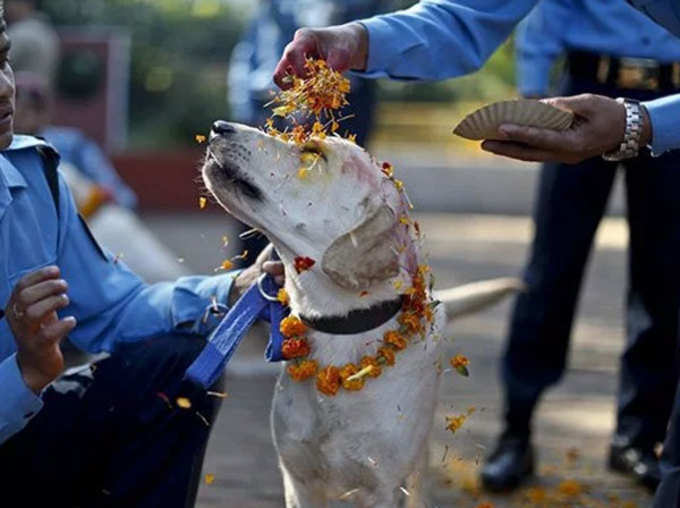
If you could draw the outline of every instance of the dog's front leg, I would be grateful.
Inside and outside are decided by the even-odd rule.
[[[425,446],[417,462],[416,468],[408,477],[406,481],[406,487],[408,494],[405,504],[406,508],[423,508],[427,506],[426,501],[426,495],[423,489],[423,482],[429,463],[429,447]]]
[[[315,485],[315,483],[307,484],[296,480],[287,470],[283,464],[279,464],[282,474],[284,487],[286,508],[323,508],[328,507],[328,500],[322,485]]]

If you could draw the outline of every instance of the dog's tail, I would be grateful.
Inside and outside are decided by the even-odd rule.
[[[526,287],[523,281],[517,278],[505,277],[471,283],[445,290],[434,291],[434,298],[442,302],[445,306],[447,317],[450,320],[460,316],[478,311],[499,301],[505,297],[518,291],[523,291]]]

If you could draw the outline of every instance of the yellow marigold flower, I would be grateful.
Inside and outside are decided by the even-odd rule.
[[[287,292],[284,288],[280,288],[277,293],[276,299],[283,305],[286,306],[289,304],[289,296]]]
[[[211,485],[214,483],[215,479],[215,475],[213,474],[206,474],[205,477],[205,481],[206,485]]]
[[[176,400],[176,405],[182,409],[190,409],[192,406],[191,402],[188,398],[184,397],[178,397]]]
[[[305,338],[295,337],[297,338],[289,338],[283,341],[282,346],[282,356],[288,360],[307,356],[310,352],[310,348],[308,343]]]
[[[463,425],[467,419],[467,415],[463,414],[456,416],[447,416],[446,419],[447,424],[445,428],[455,434],[455,432],[459,430]]]
[[[204,209],[206,207],[207,203],[207,198],[203,197],[200,197],[199,200],[199,207],[200,209]]]
[[[402,350],[406,348],[407,344],[407,340],[397,331],[388,331],[384,333],[383,341],[387,344],[391,345],[398,350]]]
[[[402,191],[404,187],[404,185],[402,181],[398,179],[394,178],[392,180],[394,184],[398,191]]]
[[[196,134],[195,137],[196,142],[200,144],[204,143],[206,140],[206,136],[204,135]]]
[[[318,368],[317,362],[313,360],[303,360],[296,364],[294,362],[287,366],[287,371],[289,375],[293,380],[298,381],[303,381],[316,375]]]
[[[354,363],[349,363],[341,368],[339,373],[342,385],[346,390],[351,391],[357,391],[364,387],[364,378],[355,378],[351,380],[349,378],[355,374],[360,371]]]
[[[333,396],[338,392],[341,382],[338,368],[333,366],[328,366],[317,373],[317,384],[316,385],[318,390],[328,396]]]
[[[304,335],[307,329],[305,325],[301,321],[298,317],[290,315],[283,319],[280,324],[280,330],[283,336],[287,338]]]
[[[385,362],[388,366],[393,366],[395,363],[395,353],[392,347],[384,346],[379,348],[378,347],[377,356],[383,358]]]
[[[381,374],[382,370],[376,358],[368,356],[363,356],[360,362],[360,366],[362,369],[369,366],[373,367],[371,371],[366,375],[375,378]]]

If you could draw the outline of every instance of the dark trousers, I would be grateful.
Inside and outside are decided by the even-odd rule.
[[[182,379],[185,370],[206,342],[200,337],[173,335],[125,346],[111,356],[76,374],[62,377],[44,392],[44,408],[26,427],[0,447],[0,481],[3,498],[18,500],[11,506],[40,507],[184,508],[194,505],[207,441],[220,401]],[[183,410],[175,404],[178,397],[186,397],[192,406]]]
[[[542,169],[534,214],[535,236],[525,276],[529,289],[516,300],[503,364],[506,404],[506,422],[511,431],[528,434],[533,410],[542,392],[550,385],[558,381],[564,372],[574,312],[583,275],[596,229],[604,213],[617,168],[615,163],[606,162],[598,157],[575,165],[547,164]],[[680,285],[680,150],[652,159],[647,153],[624,163],[628,220],[630,231],[627,307],[627,343],[621,359],[618,411],[617,437],[627,444],[646,447],[663,440],[670,413],[678,375],[677,346]],[[595,83],[572,79],[562,92],[567,95],[589,92],[615,97],[624,96],[644,100],[666,94],[613,89]]]
[[[653,508],[680,508],[680,386],[676,393],[674,405],[667,436],[664,443],[663,452],[660,463],[662,478],[661,483],[657,489],[654,501]]]

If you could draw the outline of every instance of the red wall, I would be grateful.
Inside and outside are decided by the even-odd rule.
[[[179,151],[150,152],[140,153],[125,153],[113,157],[114,165],[121,176],[135,191],[139,198],[139,206],[143,209],[186,210],[198,210],[198,199],[201,194],[202,184],[199,171],[200,165],[203,155],[203,149],[198,147],[194,149],[187,149]]]

